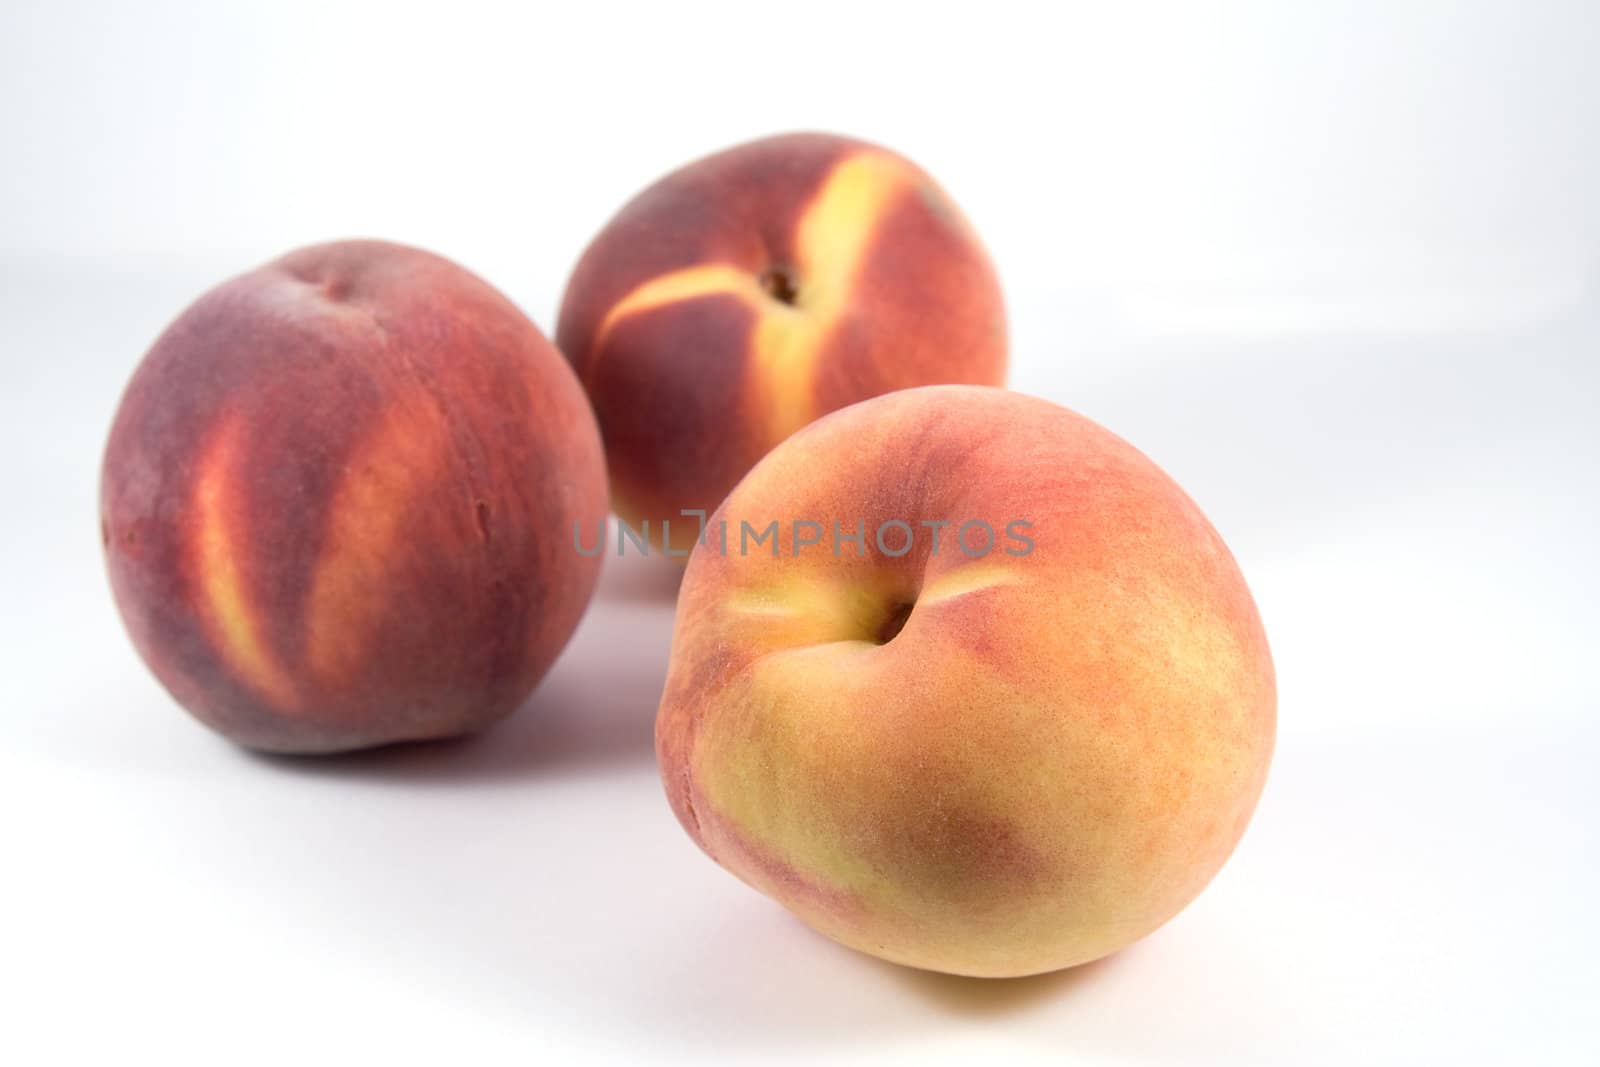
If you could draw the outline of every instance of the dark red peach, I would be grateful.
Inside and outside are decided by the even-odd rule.
[[[102,530],[114,595],[135,646],[158,678],[193,715],[245,747],[284,752],[324,752],[457,734],[492,723],[518,707],[560,651],[586,606],[600,563],[573,550],[573,522],[593,528],[605,511],[604,461],[590,409],[568,366],[530,320],[492,287],[453,263],[424,251],[375,241],[347,241],[303,249],[215,287],[184,312],[156,342],[127,387],[107,445],[102,478]]]
[[[659,180],[623,208],[591,243],[568,282],[556,339],[590,394],[605,438],[615,511],[636,528],[647,522],[656,545],[664,522],[670,522],[674,547],[687,549],[698,529],[683,509],[712,510],[761,456],[796,430],[825,412],[892,390],[937,383],[1002,384],[1006,366],[1006,321],[997,277],[975,233],[948,195],[918,166],[887,149],[834,135],[794,134],[747,143],[693,163]]]

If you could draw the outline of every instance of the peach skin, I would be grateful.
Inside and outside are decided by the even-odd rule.
[[[919,166],[883,148],[837,136],[796,133],[748,143],[705,158],[664,177],[627,204],[590,244],[569,281],[559,318],[556,342],[577,370],[595,408],[605,443],[615,512],[637,530],[647,522],[652,544],[660,545],[664,521],[679,553],[691,546],[698,525],[684,509],[712,510],[759,458],[786,437],[823,413],[888,391],[935,383],[1003,384],[1006,366],[1006,326],[999,282],[977,235],[945,192]]]
[[[102,533],[115,598],[136,648],[160,681],[194,716],[243,746],[282,752],[323,752],[458,734],[493,722],[516,708],[556,657],[586,607],[600,564],[571,550],[573,522],[599,523],[607,508],[603,460],[593,416],[569,367],[533,324],[493,288],[453,263],[419,250],[371,240],[308,247],[216,287],[187,309],[156,342],[127,387],[105,451],[101,497]]]
[[[1144,455],[1095,423],[1045,401],[986,387],[937,386],[892,393],[834,412],[797,433],[760,461],[716,512],[686,568],[656,739],[665,790],[681,825],[709,856],[831,938],[889,961],[968,976],[1019,976],[1074,966],[1114,952],[1167,922],[1208,884],[1239,841],[1265,782],[1276,729],[1274,666],[1258,613],[1233,557],[1194,503]]]

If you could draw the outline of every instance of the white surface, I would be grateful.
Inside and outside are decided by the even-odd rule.
[[[274,3],[231,15],[142,4],[122,14],[35,3],[0,12],[0,397],[0,565],[6,725],[0,751],[0,1057],[7,1062],[118,1062],[141,1050],[178,1062],[524,1062],[542,1052],[622,1060],[989,1062],[994,1055],[1087,1062],[1596,1062],[1600,979],[1596,639],[1600,360],[1600,81],[1593,10],[1578,3],[1376,15],[1284,4],[1198,15],[1118,8],[1039,27],[1002,12],[990,20],[750,7],[710,15],[522,14],[499,26],[470,4],[414,13]],[[649,735],[670,631],[670,576],[636,561],[611,569],[575,641],[526,709],[500,729],[469,743],[310,763],[252,758],[213,738],[174,707],[130,651],[105,590],[94,517],[99,450],[122,384],[159,328],[207,284],[304,241],[362,231],[427,244],[482,271],[548,325],[566,267],[619,201],[668,165],[742,137],[795,126],[839,127],[904,148],[942,176],[986,234],[1009,283],[1017,386],[1085,411],[1147,450],[1199,499],[1239,556],[1265,617],[1281,676],[1280,748],[1260,811],[1238,854],[1199,901],[1155,936],[1110,960],[1058,976],[988,984],[910,972],[834,947],[711,864],[674,824],[656,780]]]

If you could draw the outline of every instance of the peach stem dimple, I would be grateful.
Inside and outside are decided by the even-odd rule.
[[[902,602],[894,604],[879,627],[875,638],[878,645],[883,645],[889,643],[901,632],[914,608],[914,602]]]
[[[791,271],[781,265],[771,265],[761,275],[759,280],[762,287],[773,299],[787,306],[795,306],[798,296],[798,290]]]

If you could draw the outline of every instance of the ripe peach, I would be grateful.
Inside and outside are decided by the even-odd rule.
[[[557,344],[579,372],[597,413],[606,446],[615,512],[636,528],[647,522],[656,545],[665,520],[675,549],[687,550],[697,526],[681,509],[713,509],[762,455],[822,413],[892,390],[935,383],[1002,384],[1006,365],[1006,327],[999,282],[977,236],[947,194],[921,168],[887,149],[832,135],[792,134],[744,144],[698,161],[661,179],[627,204],[588,247],[569,282],[558,321]]]
[[[1268,646],[1255,606],[1230,552],[1191,500],[1143,454],[1091,421],[1047,402],[996,389],[945,385],[893,393],[836,412],[800,431],[762,460],[718,510],[686,567],[656,743],[667,795],[682,825],[711,857],[836,941],[895,962],[972,976],[1014,976],[1065,968],[1109,954],[1158,927],[1199,893],[1237,844],[1264,784],[1275,733],[1275,682]]]
[[[555,658],[586,607],[600,563],[572,551],[572,523],[602,521],[606,494],[599,435],[580,387],[560,355],[520,311],[486,283],[449,261],[420,250],[370,240],[308,247],[216,287],[187,309],[156,342],[127,387],[106,448],[102,482],[102,530],[114,594],[133,643],[158,678],[193,715],[243,746],[285,752],[323,752],[456,734],[488,724],[515,709]]]

